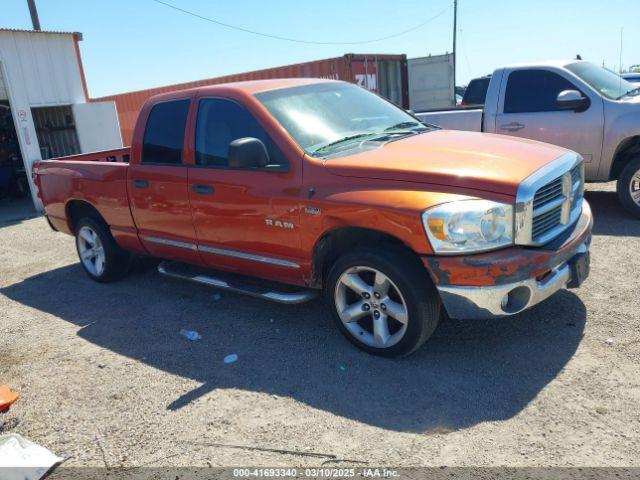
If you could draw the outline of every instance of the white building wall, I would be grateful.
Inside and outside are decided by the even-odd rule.
[[[38,106],[72,104],[86,101],[82,84],[82,77],[75,50],[75,41],[72,34],[65,34],[0,31],[0,59],[5,65],[9,87],[17,102],[21,96],[32,107]]]
[[[29,173],[34,162],[41,160],[40,151],[31,111],[32,107],[80,104],[87,101],[83,87],[81,69],[76,51],[74,35],[70,33],[27,32],[0,30],[0,71],[4,79],[6,94],[10,103],[25,165]],[[117,140],[111,135],[113,145],[103,145],[107,148],[118,148],[123,145],[119,134]],[[30,177],[28,175],[33,197],[37,207],[41,208],[34,194],[35,190]]]

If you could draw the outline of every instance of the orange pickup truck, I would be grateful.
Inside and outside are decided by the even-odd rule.
[[[150,99],[140,111],[131,148],[41,161],[33,171],[51,228],[74,235],[81,263],[90,278],[103,283],[124,276],[133,256],[160,257],[160,273],[284,303],[300,303],[323,293],[340,330],[357,346],[371,353],[395,357],[413,352],[431,336],[444,310],[452,318],[476,319],[514,314],[535,305],[563,287],[577,288],[588,274],[592,216],[583,195],[584,169],[579,154],[544,143],[495,135],[445,130],[424,123],[378,96],[349,83],[309,79],[283,79],[226,84],[162,94]]]

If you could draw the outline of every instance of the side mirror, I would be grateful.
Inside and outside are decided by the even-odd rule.
[[[257,138],[249,137],[233,140],[229,145],[228,156],[228,166],[234,168],[255,168],[264,167],[269,164],[269,156],[266,148],[263,142]]]
[[[590,102],[589,98],[585,97],[577,90],[564,90],[559,93],[557,97],[556,104],[560,110],[572,110],[576,112],[581,112],[586,110],[590,106]]]

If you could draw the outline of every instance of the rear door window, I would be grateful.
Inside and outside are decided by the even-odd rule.
[[[484,105],[489,84],[490,78],[485,77],[472,80],[469,84],[463,95],[462,104],[465,105]]]
[[[182,163],[182,156],[185,128],[190,102],[189,98],[158,103],[152,109],[148,118],[143,141],[142,158],[141,162],[145,164],[159,164],[174,165]]]
[[[571,82],[556,73],[544,70],[519,70],[510,73],[506,89],[504,107],[504,113],[546,112],[562,110],[557,107],[557,95],[564,90],[578,90]]]
[[[252,137],[261,140],[265,145],[270,158],[270,167],[276,167],[287,168],[287,162],[284,155],[271,138],[250,112],[237,103],[231,100],[215,98],[206,98],[199,101],[196,125],[195,146],[195,159],[196,165],[223,168],[228,168],[228,155],[229,145],[232,141],[246,137]]]

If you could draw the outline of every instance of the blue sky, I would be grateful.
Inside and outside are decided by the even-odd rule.
[[[224,28],[186,15],[149,0],[36,0],[43,30],[81,31],[84,35],[81,51],[91,97],[342,55],[346,53],[405,53],[410,57],[443,53],[452,49],[452,8],[423,27],[393,39],[360,45],[309,45],[274,40]],[[458,83],[465,83],[471,78],[488,73],[502,64],[546,59],[571,58],[580,53],[583,58],[612,68],[620,63],[620,29],[624,28],[622,65],[640,64],[640,0],[459,0],[458,31]],[[452,5],[453,0],[332,0],[312,1],[274,0],[270,2],[251,0],[218,1],[194,0],[164,0],[177,6],[220,21],[271,34],[314,41],[351,42],[377,38],[410,29]],[[26,0],[0,0],[0,27],[31,28]]]

